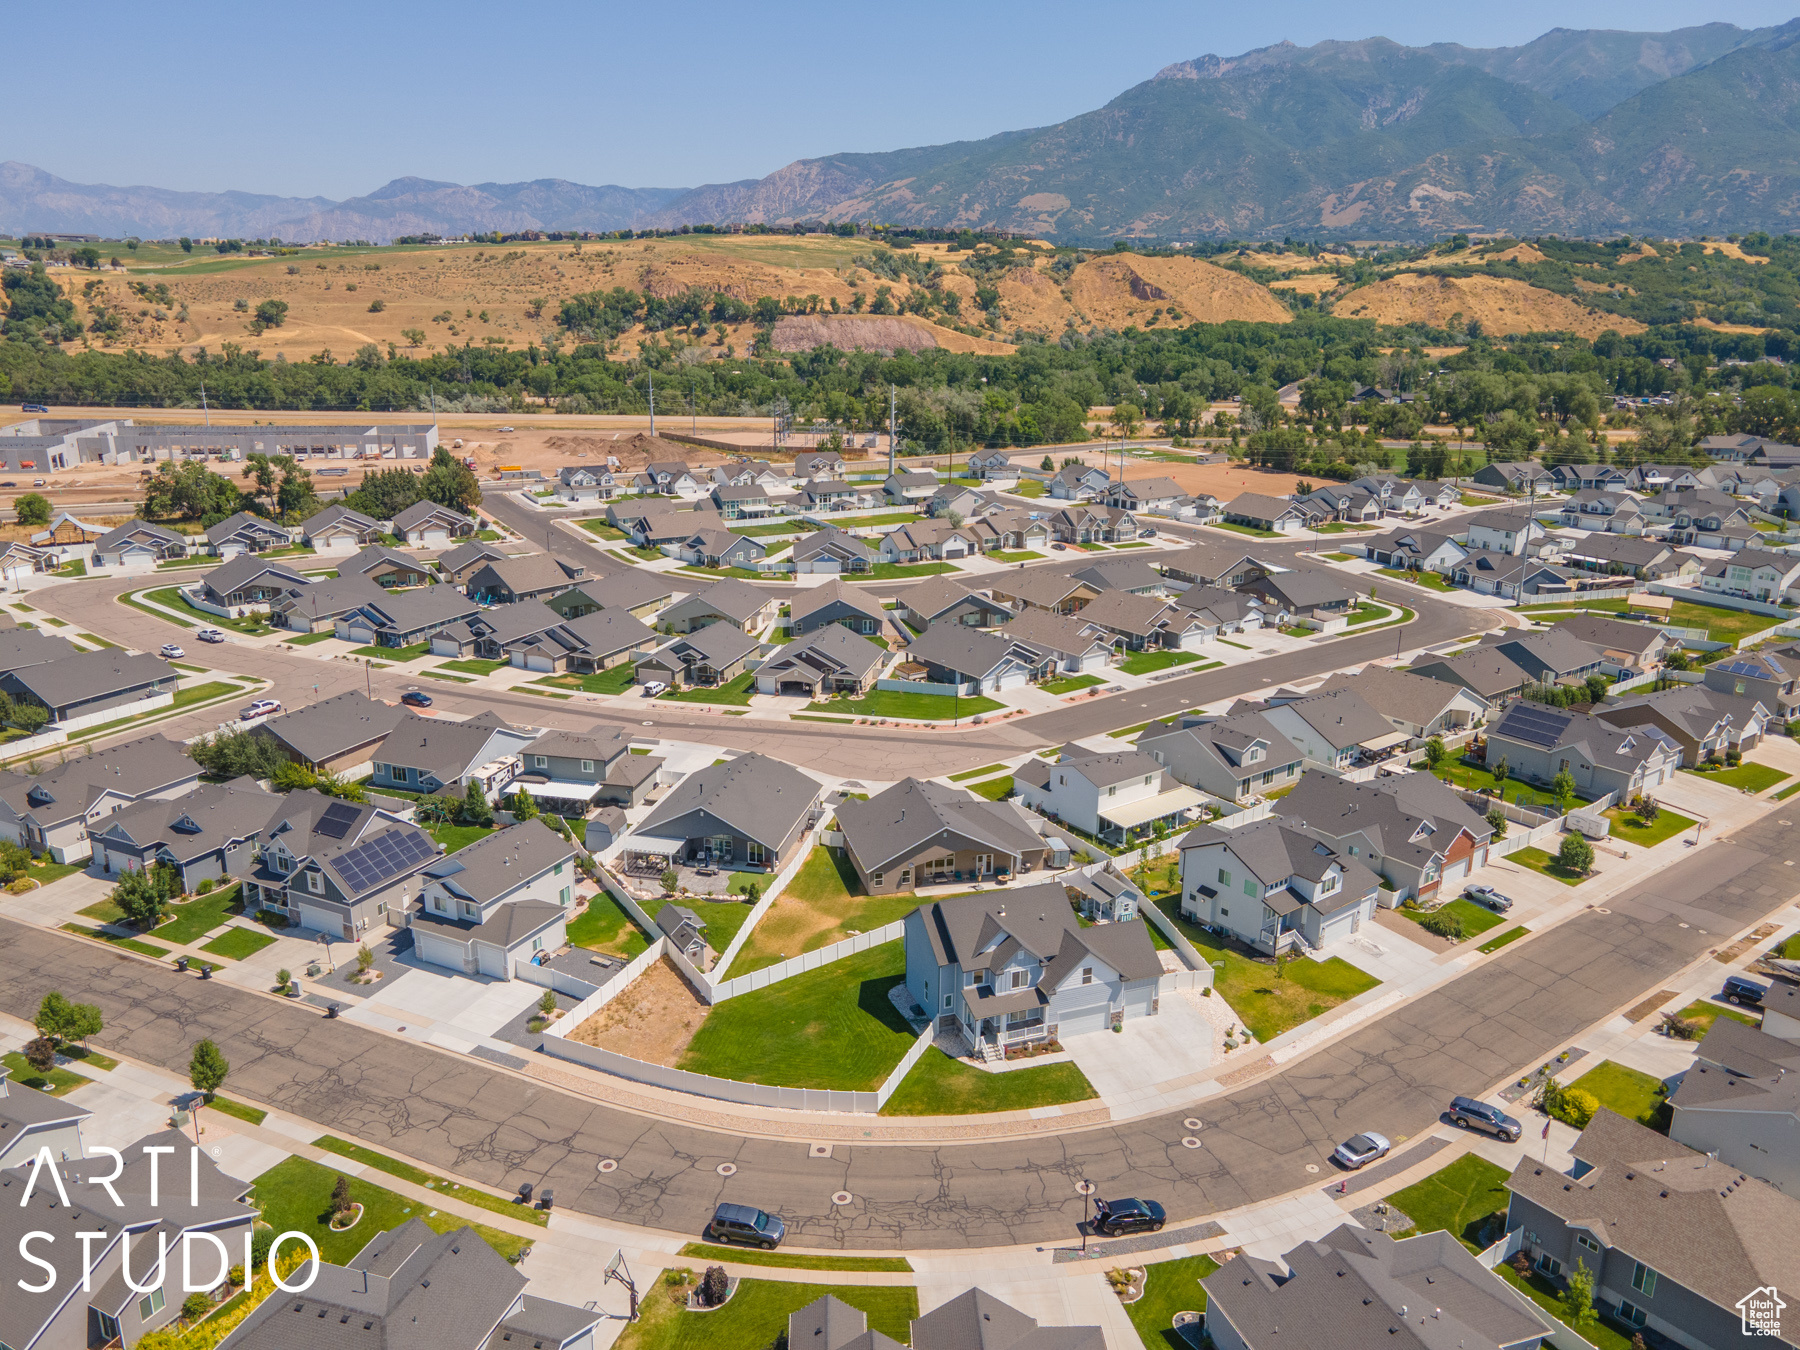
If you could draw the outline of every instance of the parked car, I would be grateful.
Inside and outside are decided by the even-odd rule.
[[[1522,1135],[1522,1123],[1498,1108],[1472,1098],[1459,1096],[1453,1099],[1448,1115],[1454,1125],[1467,1129],[1480,1129],[1508,1142],[1516,1142]]]
[[[403,693],[400,700],[403,705],[418,707],[429,707],[432,703],[431,697],[422,691],[410,690]]]
[[[1153,526],[1140,531],[1140,538],[1153,538],[1157,537],[1157,531]]]
[[[515,431],[515,428],[511,426],[503,426],[496,428],[497,432],[504,433],[511,433]]]
[[[41,478],[33,480],[33,487],[42,487],[46,486],[46,480]]]
[[[1338,1146],[1333,1155],[1336,1161],[1348,1170],[1356,1170],[1387,1155],[1391,1150],[1392,1145],[1386,1137],[1374,1132],[1366,1132],[1354,1136]]]
[[[1095,1200],[1094,1230],[1098,1233],[1114,1236],[1131,1233],[1161,1231],[1165,1221],[1165,1208],[1158,1202],[1130,1198],[1111,1201]]]
[[[0,482],[0,488],[17,488],[17,483],[13,480],[7,480],[3,482]]]
[[[1466,897],[1496,912],[1504,913],[1513,907],[1513,900],[1488,886],[1471,885],[1467,887],[1464,893]]]
[[[175,643],[167,643],[160,648],[159,655],[165,659],[178,659],[186,655],[183,647]]]
[[[668,686],[664,682],[652,680],[647,682],[643,685],[643,696],[653,698],[667,692]]]
[[[728,1203],[718,1205],[712,1219],[703,1232],[703,1237],[715,1242],[738,1242],[771,1250],[778,1246],[785,1235],[785,1223],[781,1218],[753,1207]]]
[[[278,700],[270,699],[257,699],[239,711],[239,720],[246,721],[272,715],[281,711],[283,706]]]
[[[222,643],[226,640],[224,632],[216,628],[208,627],[197,631],[196,636],[200,641],[208,643]]]
[[[1051,544],[1051,548],[1056,551],[1065,551],[1067,546],[1061,542],[1055,542]]]
[[[1731,975],[1724,980],[1723,992],[1727,1002],[1734,1004],[1745,1004],[1761,1007],[1769,987],[1741,975]]]

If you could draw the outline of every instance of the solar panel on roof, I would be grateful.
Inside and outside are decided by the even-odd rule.
[[[357,819],[361,813],[356,806],[344,803],[334,803],[326,811],[313,828],[313,832],[326,838],[341,839],[345,837],[350,827]]]
[[[1571,717],[1539,707],[1519,704],[1509,711],[1499,730],[1504,734],[1540,748],[1553,748],[1572,721]]]
[[[356,893],[361,893],[435,856],[435,846],[428,835],[400,830],[390,830],[350,850],[333,862],[334,867]]]

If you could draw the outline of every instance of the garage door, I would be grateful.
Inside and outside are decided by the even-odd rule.
[[[813,696],[815,691],[813,687],[803,682],[795,681],[781,681],[777,691],[780,695],[789,696]]]
[[[506,953],[500,948],[483,943],[474,945],[480,974],[504,978],[508,975],[506,957]]]
[[[1444,887],[1453,887],[1469,874],[1469,860],[1465,858],[1446,867],[1443,874],[1442,883]]]
[[[1106,1030],[1110,1024],[1109,1006],[1102,1002],[1059,1014],[1057,1018],[1058,1036],[1062,1037]]]
[[[449,542],[447,533],[442,530],[426,530],[423,535],[423,544],[428,547],[443,547]]]
[[[323,932],[336,936],[341,935],[344,927],[343,920],[336,912],[306,905],[302,903],[299,908],[301,927]]]
[[[464,970],[465,947],[462,943],[422,931],[415,927],[413,931],[415,950],[420,960],[427,963],[458,970]]]

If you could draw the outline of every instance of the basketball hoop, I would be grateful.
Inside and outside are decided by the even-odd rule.
[[[629,1310],[627,1319],[630,1323],[637,1321],[639,1316],[638,1296],[634,1281],[625,1263],[622,1249],[619,1249],[604,1269],[603,1283],[617,1281],[627,1289],[629,1300]]]

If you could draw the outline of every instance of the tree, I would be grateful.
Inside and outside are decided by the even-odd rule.
[[[188,754],[209,776],[224,779],[246,776],[258,779],[275,779],[285,768],[294,767],[272,736],[248,730],[216,733],[195,741],[188,746]]]
[[[1493,837],[1496,841],[1503,840],[1506,836],[1508,825],[1508,821],[1503,811],[1497,807],[1488,811],[1486,815],[1486,820],[1493,832]]]
[[[411,347],[417,348],[423,345],[426,337],[424,330],[412,327],[401,330],[403,336]]]
[[[1425,750],[1427,762],[1430,768],[1435,770],[1445,761],[1448,752],[1441,737],[1432,737],[1427,743]]]
[[[509,800],[509,807],[517,822],[522,823],[539,817],[540,812],[531,794],[522,787]]]
[[[217,1045],[210,1039],[204,1039],[196,1044],[190,1060],[190,1081],[195,1089],[204,1094],[208,1102],[225,1081],[231,1068]]]
[[[1041,471],[1048,472],[1054,472],[1055,466],[1053,459],[1050,455],[1045,455],[1042,459],[1039,467]]]
[[[35,734],[45,726],[50,719],[49,711],[41,705],[33,702],[16,702],[13,706],[11,722],[28,735]]]
[[[663,871],[659,879],[664,891],[668,893],[674,893],[679,885],[679,872],[671,866]]]
[[[179,238],[178,242],[181,249],[184,253],[191,253],[193,249],[194,244],[192,239],[184,236]]]
[[[348,1177],[340,1173],[331,1196],[333,1214],[341,1217],[350,1215],[354,1203],[350,1193]]]
[[[1568,801],[1575,796],[1576,783],[1567,769],[1558,772],[1552,781],[1551,790],[1561,812]]]
[[[546,989],[538,1001],[539,1011],[546,1016],[554,1013],[557,1009],[555,993],[551,989]]]
[[[1508,758],[1504,754],[1497,764],[1492,768],[1491,772],[1497,787],[1502,787],[1510,775],[1510,766]]]
[[[1129,440],[1137,434],[1142,425],[1143,411],[1133,403],[1125,402],[1115,406],[1111,420],[1112,428],[1122,440]]]
[[[470,512],[482,502],[482,494],[474,473],[451,455],[446,448],[439,446],[434,452],[430,466],[420,480],[420,490],[423,498],[461,512]]]
[[[17,521],[20,525],[47,525],[51,519],[52,507],[48,499],[39,493],[31,492],[22,495],[15,500],[14,505]]]
[[[1603,675],[1596,672],[1588,676],[1584,682],[1590,703],[1598,704],[1602,702],[1606,692],[1610,687],[1611,682]]]
[[[170,894],[158,872],[172,869],[134,870],[122,874],[112,893],[112,901],[124,914],[127,920],[142,931],[149,931],[158,925],[166,914],[170,901]]]
[[[256,321],[267,327],[281,327],[285,322],[289,308],[287,302],[277,299],[268,299],[259,303],[255,311]]]
[[[1567,1286],[1561,1297],[1561,1315],[1566,1324],[1578,1333],[1597,1322],[1598,1318],[1594,1302],[1595,1277],[1592,1271],[1584,1264],[1578,1263],[1569,1271]]]
[[[1564,838],[1558,854],[1558,861],[1565,868],[1578,874],[1584,875],[1591,869],[1594,859],[1593,849],[1586,839],[1577,834],[1567,834]]]
[[[23,1049],[24,1057],[29,1065],[40,1074],[47,1074],[54,1068],[57,1051],[56,1043],[48,1037],[40,1036],[27,1042]]]
[[[365,944],[359,947],[356,959],[359,972],[366,973],[375,963],[375,957],[373,953]]]
[[[385,300],[377,298],[371,301],[368,307],[368,312],[373,313],[379,313],[385,311]]]
[[[493,811],[481,784],[473,778],[466,783],[465,793],[458,810],[459,823],[480,826],[491,826],[494,821]]]

